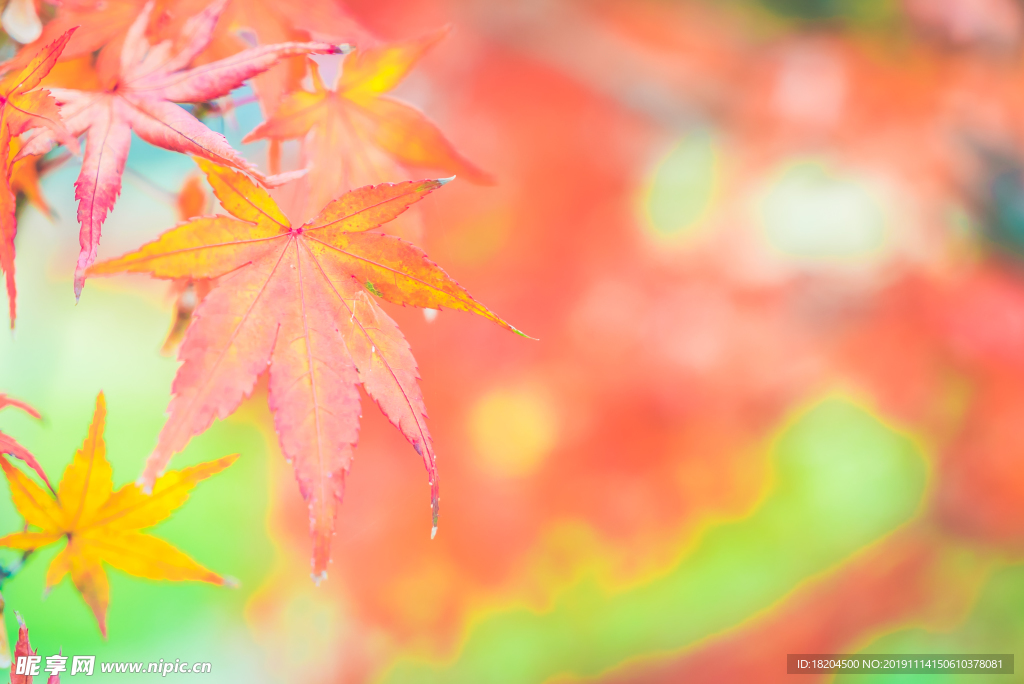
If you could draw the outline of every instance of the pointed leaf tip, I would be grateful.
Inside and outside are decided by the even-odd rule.
[[[240,588],[241,584],[237,578],[229,576],[224,576],[222,579],[222,585],[228,588],[232,589],[236,589]]]
[[[435,524],[432,528],[431,532],[431,536],[430,537],[432,541],[436,536],[438,528]]]
[[[314,582],[315,586],[319,587],[320,583],[327,578],[327,572],[328,571],[324,570],[319,573],[312,573],[311,577]]]
[[[441,178],[437,179],[438,183],[443,186],[452,181],[456,178],[456,174],[446,178]]]

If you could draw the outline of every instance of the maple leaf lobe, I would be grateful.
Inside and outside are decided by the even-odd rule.
[[[37,473],[49,489],[54,492],[53,487],[39,463],[31,453],[12,438],[0,431],[0,453],[8,454],[25,462],[31,469]],[[0,410],[9,406],[20,409],[37,420],[41,420],[41,415],[31,406],[18,400],[11,398],[0,392]]]
[[[5,166],[0,183],[0,271],[5,274],[10,326],[13,330],[16,318],[15,239],[17,230],[16,197],[11,182],[13,165],[20,155],[12,159],[10,153],[13,143],[18,141],[18,136],[34,128],[47,127],[55,140],[60,140],[77,152],[77,142],[64,126],[55,100],[39,85],[55,64],[76,29],[72,27],[36,53],[21,70],[5,73],[0,79],[0,155]]]

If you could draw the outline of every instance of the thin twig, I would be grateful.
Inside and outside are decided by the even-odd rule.
[[[34,550],[29,550],[24,552],[20,558],[16,560],[10,565],[5,565],[0,562],[0,588],[2,588],[5,582],[11,578],[21,570],[30,556],[31,556]]]

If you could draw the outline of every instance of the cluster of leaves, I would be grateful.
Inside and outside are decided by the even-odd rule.
[[[376,300],[435,309],[444,307],[471,312],[519,332],[474,299],[416,246],[377,230],[449,180],[405,180],[405,167],[434,167],[482,184],[494,180],[459,154],[435,125],[416,109],[386,95],[446,31],[407,43],[350,49],[340,41],[366,38],[351,22],[335,17],[316,29],[352,31],[316,42],[306,28],[259,19],[253,27],[260,42],[267,35],[287,40],[245,48],[228,29],[260,13],[228,0],[215,0],[207,6],[126,1],[68,4],[8,64],[0,88],[0,143],[8,152],[0,183],[0,269],[5,273],[11,327],[16,321],[15,248],[18,186],[43,205],[36,183],[40,160],[57,145],[83,158],[76,186],[80,251],[74,274],[74,294],[80,298],[88,276],[141,271],[170,281],[193,301],[180,307],[168,344],[181,340],[169,418],[139,480],[114,491],[102,438],[106,404],[101,393],[87,438],[55,490],[30,452],[0,433],[0,451],[25,462],[45,484],[45,489],[0,455],[15,506],[25,519],[25,529],[0,538],[0,545],[30,553],[51,543],[67,542],[46,573],[47,589],[69,574],[105,633],[109,596],[104,564],[150,579],[226,582],[166,543],[138,531],[169,516],[196,483],[231,464],[233,456],[180,471],[163,472],[172,456],[217,418],[232,414],[265,371],[269,373],[269,402],[281,446],[309,506],[315,580],[325,577],[335,521],[358,432],[360,383],[423,459],[430,483],[434,535],[439,509],[438,478],[416,363],[400,330]],[[195,184],[179,213],[188,220],[126,256],[97,263],[102,227],[119,194],[133,132],[146,143],[193,156],[228,215],[204,215],[205,195]],[[196,117],[203,112],[229,110],[231,91],[254,77],[261,104],[274,114],[249,137],[270,139],[270,173],[265,173]],[[346,53],[334,91],[326,89],[310,56]],[[280,142],[302,138],[303,167],[280,174]],[[304,223],[290,220],[266,190],[290,183],[295,189],[290,214],[316,215]],[[38,415],[28,406],[0,396],[0,408],[9,404]],[[314,91],[300,88],[308,68]],[[312,16],[319,12],[331,3],[314,2]]]

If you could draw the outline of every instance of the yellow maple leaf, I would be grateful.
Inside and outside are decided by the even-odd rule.
[[[151,494],[147,494],[133,482],[113,491],[111,467],[105,456],[106,450],[103,436],[106,412],[105,397],[101,392],[97,397],[94,417],[84,442],[66,469],[55,496],[34,482],[0,455],[0,464],[8,480],[13,502],[29,529],[0,537],[0,547],[31,551],[66,539],[66,547],[52,560],[46,575],[47,591],[69,574],[74,584],[94,613],[102,633],[106,637],[106,614],[109,602],[109,584],[103,564],[107,564],[135,576],[157,580],[191,580],[230,585],[228,580],[205,568],[165,541],[139,531],[163,520],[186,501],[195,484],[219,472],[235,461],[237,454],[162,475],[154,484]]]

